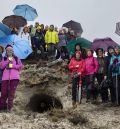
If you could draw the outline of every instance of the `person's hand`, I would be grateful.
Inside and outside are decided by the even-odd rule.
[[[76,68],[79,68],[79,65],[76,65]]]
[[[108,79],[107,78],[107,76],[104,76],[104,80]]]
[[[79,72],[78,75],[81,75],[83,73]]]
[[[12,57],[8,57],[9,61],[12,61]]]

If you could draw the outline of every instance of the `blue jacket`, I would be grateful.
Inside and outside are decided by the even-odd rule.
[[[118,72],[117,73],[113,71],[112,70],[112,75],[113,77],[117,75],[120,75],[120,55],[116,56],[118,55],[112,55],[110,62],[110,69],[112,67],[114,63],[113,62],[116,57],[118,59],[118,63],[116,65],[118,68]]]

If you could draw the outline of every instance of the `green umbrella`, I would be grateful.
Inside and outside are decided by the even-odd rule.
[[[76,44],[80,44],[81,47],[85,49],[87,49],[91,48],[91,45],[92,43],[86,39],[82,38],[76,38],[78,39],[74,39],[69,42],[68,41],[67,48],[69,53],[72,54],[73,54],[75,50],[75,46]]]

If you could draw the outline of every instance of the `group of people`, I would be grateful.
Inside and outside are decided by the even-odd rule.
[[[108,46],[107,57],[103,48],[99,48],[95,51],[97,56],[98,57],[94,57],[94,51],[90,49],[86,49],[81,48],[80,44],[76,44],[74,53],[71,56],[68,52],[67,48],[67,44],[72,40],[78,38],[79,35],[75,35],[74,31],[69,28],[68,29],[64,28],[59,29],[53,25],[47,26],[45,28],[43,24],[35,23],[35,26],[31,25],[30,26],[26,26],[21,30],[23,31],[18,31],[16,28],[12,30],[11,34],[16,34],[20,36],[26,40],[28,40],[29,45],[32,47],[35,58],[36,57],[44,59],[52,60],[61,58],[62,59],[68,59],[68,67],[70,72],[72,83],[72,102],[74,108],[81,102],[83,91],[83,87],[85,87],[86,95],[86,103],[92,102],[96,102],[100,94],[102,103],[106,103],[110,101],[111,101],[113,105],[120,105],[120,47],[118,46],[117,45],[114,49],[112,46]],[[6,53],[5,57],[2,57],[3,49],[0,45],[0,86],[1,90],[0,105],[0,110],[7,109],[10,111],[13,106],[13,101],[16,89],[20,79],[19,72],[23,67],[22,63],[21,62],[14,54],[13,49],[11,45],[9,45],[4,49],[6,49]],[[81,88],[81,93],[79,91],[78,93],[79,88]],[[77,97],[81,95],[81,98],[79,99]],[[110,90],[110,95],[109,93]]]
[[[33,25],[27,26],[18,30],[19,29],[14,29],[12,30],[12,34],[16,34],[20,36],[22,38],[28,41],[29,45],[32,47],[33,51],[33,55],[36,59],[36,57],[44,59],[56,59],[60,58],[67,59],[69,58],[69,55],[66,47],[68,42],[77,37],[73,30],[70,28],[66,28],[64,27],[59,29],[53,25],[48,26],[44,26],[44,24],[39,24],[41,23],[36,22],[34,26]]]
[[[72,95],[73,107],[77,107],[78,103],[79,105],[78,96],[78,89],[81,85],[81,83],[83,88],[85,85],[86,93],[86,103],[90,103],[89,102],[93,103],[97,101],[100,94],[102,102],[102,103],[106,103],[111,101],[113,105],[120,105],[120,47],[116,46],[114,49],[112,46],[109,46],[108,49],[107,56],[105,56],[105,50],[104,52],[103,48],[98,48],[96,51],[96,53],[97,57],[94,57],[93,54],[94,53],[93,50],[88,49],[87,51],[86,49],[86,57],[84,57],[84,52],[83,54],[82,49],[78,43],[75,47],[75,52],[73,57],[72,57],[68,66],[71,74],[72,84]],[[109,95],[109,90],[110,92],[110,98]]]

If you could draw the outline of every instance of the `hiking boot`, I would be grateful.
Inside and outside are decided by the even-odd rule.
[[[77,108],[77,105],[75,101],[72,102],[73,108],[73,109]]]
[[[86,99],[86,103],[90,103],[91,102],[89,98],[87,101]]]

